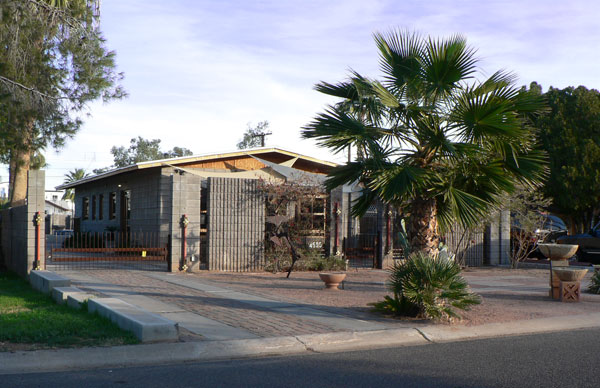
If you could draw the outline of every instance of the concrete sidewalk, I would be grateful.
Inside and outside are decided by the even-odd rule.
[[[469,273],[464,274],[475,291],[490,299],[490,305],[502,314],[499,303],[514,304],[512,298],[531,297],[539,305],[554,311],[563,310],[562,315],[533,319],[513,319],[504,323],[494,314],[492,322],[472,326],[437,324],[427,322],[390,319],[358,309],[340,307],[338,302],[327,303],[327,299],[363,294],[384,292],[383,273],[371,272],[367,280],[351,276],[346,290],[335,293],[321,291],[322,286],[307,275],[298,274],[293,284],[287,281],[283,284],[295,297],[282,297],[284,289],[271,289],[263,274],[240,276],[242,283],[235,283],[234,275],[212,276],[133,271],[88,271],[61,274],[72,279],[77,286],[97,295],[117,298],[176,322],[180,330],[180,342],[99,348],[48,350],[8,353],[0,353],[0,374],[167,363],[317,352],[342,351],[366,348],[417,345],[429,343],[600,327],[600,296],[585,295],[592,303],[563,306],[546,299],[548,285],[543,276],[533,277],[524,275]]]

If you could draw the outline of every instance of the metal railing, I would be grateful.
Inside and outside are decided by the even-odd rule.
[[[83,269],[133,269],[163,271],[167,271],[167,258],[169,254],[167,239],[154,232],[106,232],[102,233],[90,232],[76,233],[69,231],[62,231],[46,236],[46,269],[58,271],[62,270]]]

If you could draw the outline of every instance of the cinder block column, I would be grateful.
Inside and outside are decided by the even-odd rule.
[[[185,259],[186,263],[194,255],[198,261],[200,257],[200,229],[201,195],[201,177],[185,172],[181,173],[174,170],[173,175],[170,175],[171,190],[170,199],[171,201],[170,206],[165,206],[165,210],[170,207],[170,213],[164,212],[166,217],[168,213],[169,234],[171,235],[171,271],[178,271]],[[189,222],[186,228],[186,248],[183,253],[183,230],[181,222],[184,214]],[[170,196],[165,195],[165,199]]]
[[[488,250],[487,255],[490,265],[510,265],[510,211],[503,211],[494,215],[490,224],[486,228],[489,243],[487,248]]]
[[[510,257],[511,253],[510,240],[510,227],[511,229],[510,212],[508,211],[503,211],[500,213],[499,228],[499,247],[500,265],[510,265]]]

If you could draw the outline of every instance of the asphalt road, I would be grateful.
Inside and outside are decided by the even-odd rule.
[[[289,357],[267,358],[115,369],[0,376],[0,388],[24,387],[78,387],[257,387],[487,387],[570,387],[600,387],[600,329],[558,333],[386,349]]]

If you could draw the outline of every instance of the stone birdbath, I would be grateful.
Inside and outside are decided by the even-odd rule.
[[[325,289],[328,290],[339,290],[338,285],[345,279],[346,275],[346,273],[319,273],[319,276],[321,280],[325,283]]]
[[[579,302],[580,298],[581,281],[589,269],[567,268],[566,268],[559,268],[553,269],[553,273],[559,280],[559,299],[563,302]]]
[[[567,260],[573,256],[577,251],[579,245],[567,244],[538,244],[541,253],[550,259],[550,286],[551,284],[550,296],[554,299],[559,299],[564,302],[579,302],[581,280],[589,270],[583,269],[569,268]]]
[[[541,253],[550,260],[552,261],[567,260],[577,253],[578,245],[566,244],[544,243],[538,245]]]
[[[568,267],[568,259],[572,257],[577,251],[579,245],[565,244],[543,243],[538,245],[539,249],[542,254],[550,260],[550,296],[554,299],[560,299],[560,285],[561,281],[555,273],[556,267],[561,268]]]
[[[557,268],[553,270],[553,271],[560,281],[569,282],[580,282],[584,277],[589,270],[584,268],[583,269],[571,268]]]

